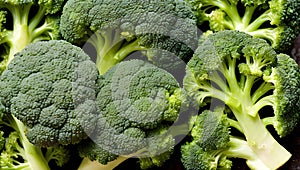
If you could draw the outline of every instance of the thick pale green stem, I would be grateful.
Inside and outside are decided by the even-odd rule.
[[[247,142],[249,146],[258,159],[254,161],[260,163],[258,164],[263,164],[264,169],[268,169],[272,170],[276,169],[280,167],[284,164],[290,159],[291,155],[285,148],[278,143],[270,133],[266,127],[263,121],[258,113],[258,109],[255,109],[255,103],[253,103],[253,99],[250,92],[252,86],[255,81],[255,77],[251,76],[246,76],[243,80],[243,86],[237,81],[235,68],[237,68],[235,59],[227,60],[228,66],[224,64],[221,70],[225,78],[230,90],[230,94],[226,96],[233,99],[229,100],[223,100],[228,107],[230,108],[239,124],[240,130],[245,136]],[[264,84],[257,89],[261,90],[268,90],[273,87]],[[254,93],[257,95],[254,98],[255,102],[262,94],[258,93]],[[249,159],[248,163],[252,166],[255,166],[251,162]],[[260,170],[257,166],[252,168]],[[257,112],[252,113],[254,109]]]
[[[225,154],[226,156],[235,158],[237,157],[242,158],[247,160],[246,162],[248,166],[252,169],[263,170],[271,170],[259,159],[257,159],[257,156],[249,146],[247,142],[245,140],[234,137],[231,137],[229,143],[230,148],[226,151],[225,150]]]
[[[28,21],[29,13],[31,6],[32,5],[28,5],[23,7],[9,8],[9,9],[12,14],[14,23],[13,24],[13,29],[12,34],[9,41],[10,48],[9,55],[7,63],[8,64],[11,62],[17,52],[19,52],[23,49],[31,42],[29,29],[28,28]]]
[[[105,165],[101,164],[100,163],[96,161],[92,161],[87,158],[84,158],[81,163],[81,164],[78,169],[79,170],[112,170],[120,164],[129,158],[130,157],[125,157],[119,156],[116,160],[109,162]]]
[[[245,31],[245,32],[249,32],[249,33],[254,31],[258,29],[262,25],[267,22],[271,20],[269,15],[271,15],[269,11],[266,11],[265,13],[261,15],[252,22],[251,23],[247,28]]]
[[[263,121],[262,121],[257,113],[255,117],[249,115],[248,112],[249,107],[240,104],[238,108],[234,103],[228,105],[233,112],[243,131],[247,141],[249,145],[252,150],[257,156],[265,165],[267,167],[271,170],[276,169],[280,167],[284,164],[290,159],[291,155],[285,148],[278,143],[266,128]],[[240,102],[245,102],[242,98]],[[243,96],[243,94],[239,94],[239,96]]]
[[[13,120],[11,121],[15,121],[16,129],[17,127],[20,136],[20,140],[24,149],[25,153],[24,153],[29,165],[30,169],[33,170],[50,170],[50,169],[47,162],[44,157],[42,152],[41,149],[35,146],[29,142],[25,135],[26,128],[25,127],[23,123],[13,116]]]
[[[115,46],[110,47],[105,54],[101,53],[98,53],[97,56],[96,64],[98,67],[100,74],[104,74],[107,70],[121,61],[127,57],[132,53],[136,51],[139,51],[146,50],[146,49],[138,45],[138,40],[133,40],[135,41],[125,44],[126,45],[120,43],[123,43],[121,42],[114,44]]]

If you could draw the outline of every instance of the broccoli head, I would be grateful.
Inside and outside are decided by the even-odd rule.
[[[300,1],[298,0],[248,0],[221,0],[217,1],[213,0],[187,0],[192,6],[198,21],[200,25],[207,21],[209,24],[209,28],[213,31],[219,31],[228,29],[231,30],[237,30],[242,31],[257,37],[263,38],[270,42],[273,48],[278,52],[286,52],[292,48],[292,44],[294,40],[300,32],[299,26],[300,22]]]
[[[74,44],[85,47],[85,44],[89,44],[96,50],[96,63],[101,74],[103,74],[111,67],[125,58],[134,53],[139,53],[139,57],[142,57],[141,53],[145,54],[149,60],[155,63],[155,65],[170,69],[174,68],[176,64],[181,65],[183,60],[186,63],[191,56],[197,44],[197,29],[193,13],[189,5],[184,0],[156,0],[152,1],[124,0],[115,1],[111,0],[99,0],[93,1],[69,0],[64,7],[61,19],[60,31],[63,37],[68,41]]]
[[[15,54],[23,49],[27,45],[30,43],[43,40],[48,40],[57,39],[60,37],[59,30],[59,14],[64,4],[64,0],[53,0],[49,1],[45,0],[0,0],[0,48],[2,52],[0,54],[0,73],[4,72],[3,71],[12,60]]]
[[[30,142],[36,145],[45,147],[63,144],[63,145],[77,143],[82,139],[86,138],[88,130],[92,132],[94,125],[92,119],[97,112],[94,102],[97,92],[96,82],[98,78],[98,69],[90,59],[80,48],[62,40],[52,40],[50,41],[37,42],[29,45],[23,50],[15,55],[14,59],[4,72],[0,78],[0,98],[7,114],[11,114],[24,123],[29,128],[26,134]]]
[[[83,140],[80,151],[81,155],[92,160],[96,160],[102,164],[110,164],[111,161],[126,157],[136,157],[140,158],[141,166],[145,169],[154,166],[161,166],[165,160],[169,158],[172,153],[175,140],[169,129],[178,119],[181,110],[182,100],[182,95],[180,86],[176,79],[168,72],[146,61],[134,59],[133,60],[123,61],[110,68],[104,75],[100,77],[98,85],[99,91],[96,99],[96,103],[99,113],[97,120],[97,125],[94,133],[89,135],[93,145],[88,144]]]
[[[289,56],[285,54],[277,54],[271,46],[264,40],[259,38],[255,38],[246,33],[234,30],[226,30],[208,35],[199,41],[199,46],[186,68],[187,75],[184,79],[184,88],[195,103],[202,108],[209,107],[214,108],[216,103],[223,103],[227,109],[231,116],[229,118],[230,125],[242,133],[252,151],[257,155],[257,159],[261,161],[265,166],[271,169],[276,169],[285,163],[291,156],[289,152],[275,140],[275,136],[283,137],[291,133],[298,123],[300,115],[299,99],[300,93],[299,87],[300,83],[300,73],[297,63]],[[274,127],[277,134],[269,132],[269,126]]]

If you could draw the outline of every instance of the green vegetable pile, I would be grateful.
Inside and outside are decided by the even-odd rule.
[[[69,170],[167,169],[202,170],[237,169],[237,162],[254,170],[273,170],[283,168],[294,156],[289,148],[285,147],[283,139],[295,134],[300,120],[300,69],[296,61],[292,58],[291,53],[295,39],[300,33],[300,0],[153,0],[149,1],[133,0],[0,0],[0,170]]]

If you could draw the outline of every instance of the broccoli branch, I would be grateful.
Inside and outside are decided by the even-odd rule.
[[[221,153],[229,157],[236,158],[241,158],[245,159],[248,166],[252,169],[268,170],[269,168],[259,159],[257,157],[256,152],[255,154],[250,146],[249,148],[249,144],[244,140],[233,136],[229,138],[231,139],[230,140],[228,144],[229,146],[229,148],[223,152]]]
[[[221,22],[226,23],[225,25],[227,28],[236,30],[245,31],[247,30],[257,6],[249,6],[245,7],[245,11],[243,15],[244,16],[241,16],[238,9],[236,4],[232,4],[226,0],[221,0],[217,1],[207,0],[208,1],[203,1],[203,7],[209,8],[210,6],[215,7],[217,7],[223,11],[228,15],[229,19],[226,20]]]
[[[16,148],[18,152],[16,157],[17,159],[20,155],[25,161],[25,163],[21,163],[14,161],[16,160],[11,160],[9,161],[13,164],[10,165],[14,167],[1,167],[1,169],[6,170],[28,168],[32,170],[50,170],[48,163],[44,158],[43,154],[40,148],[37,147],[30,143],[25,135],[26,129],[26,128],[23,123],[13,116],[11,115],[7,115],[6,118],[7,116],[8,123],[6,123],[0,122],[2,124],[8,125],[8,126],[13,128],[17,133],[19,137],[20,145],[20,147],[17,141],[16,143],[15,141],[14,146]],[[14,165],[17,164],[16,166]]]
[[[104,74],[107,70],[124,59],[125,58],[130,54],[136,51],[140,51],[145,50],[145,48],[140,46],[139,47],[138,40],[134,39],[128,42],[123,38],[122,38],[120,30],[112,30],[106,29],[108,30],[104,30],[96,31],[94,35],[93,34],[89,40],[88,38],[88,43],[89,43],[95,47],[97,54],[96,64],[99,70],[100,74]]]
[[[265,93],[274,88],[273,86],[268,84],[264,83],[254,92],[254,96],[250,94],[253,85],[256,80],[255,76],[249,75],[245,75],[241,74],[242,83],[237,81],[236,68],[237,68],[236,59],[231,59],[226,58],[226,62],[223,63],[220,67],[221,72],[224,76],[223,85],[219,85],[221,88],[227,84],[229,91],[224,92],[226,98],[219,98],[230,108],[234,115],[238,123],[238,128],[245,136],[248,144],[253,153],[257,156],[257,160],[255,161],[260,160],[264,165],[264,167],[268,167],[270,169],[275,169],[283,165],[292,155],[282,146],[278,143],[266,128],[263,120],[259,117],[258,111],[264,106],[272,104],[272,99],[274,96],[270,95],[262,97]],[[256,165],[248,161],[250,167]],[[217,97],[213,91],[211,97]],[[212,76],[213,81],[217,76]]]
[[[32,10],[33,4],[29,3],[27,4],[17,5],[5,4],[1,4],[1,8],[7,9],[11,13],[13,22],[13,26],[11,30],[5,30],[5,35],[2,39],[0,43],[2,44],[6,43],[8,51],[8,56],[5,65],[8,65],[13,59],[15,54],[23,49],[30,43],[35,41],[44,40],[49,40],[54,38],[51,32],[55,27],[52,23],[48,23],[46,22],[40,26],[39,26],[43,20],[45,16],[46,9],[39,5],[39,9],[31,19],[30,14]]]

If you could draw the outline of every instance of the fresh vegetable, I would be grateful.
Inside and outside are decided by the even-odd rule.
[[[36,41],[57,39],[60,37],[59,30],[59,23],[60,13],[64,4],[64,0],[50,0],[52,1],[44,0],[1,0],[0,3],[0,65],[0,73],[2,73],[6,67],[13,59],[15,54],[20,51],[29,44]]]
[[[201,25],[207,20],[209,24],[209,29],[215,32],[228,29],[231,30],[237,30],[245,32],[253,36],[265,39],[279,52],[288,52],[291,50],[293,42],[300,32],[300,0],[227,0],[185,0],[192,5],[199,24]]]
[[[169,159],[176,141],[169,130],[179,116],[182,102],[182,92],[176,79],[168,72],[142,60],[130,60],[121,62],[117,64],[106,72],[99,80],[99,92],[96,99],[96,104],[99,110],[97,127],[94,133],[90,136],[91,140],[88,145],[86,141],[80,146],[80,155],[93,161],[95,160],[103,164],[107,164],[111,169],[127,158],[135,156],[140,158],[141,167],[144,169],[154,166],[161,166],[165,160]],[[81,166],[82,169],[87,169],[89,163],[85,162]],[[112,161],[115,163],[108,163]]]
[[[14,117],[15,116],[4,114],[0,119],[0,166],[1,170],[21,170],[25,169],[32,170],[50,170],[49,164],[54,161],[56,166],[60,167],[69,161],[70,153],[68,149],[62,146],[57,146],[45,148],[43,149],[34,145],[30,143],[25,135],[27,128],[24,124]]]
[[[77,0],[69,0],[64,7],[61,19],[60,30],[64,39],[74,44],[81,46],[89,44],[95,49],[96,53],[95,60],[100,73],[104,74],[110,67],[123,60],[131,54],[136,53],[144,53],[149,61],[153,62],[157,65],[166,68],[174,69],[176,66],[188,61],[192,54],[197,44],[197,30],[194,16],[192,11],[185,1],[181,0],[156,0],[150,1],[128,0],[121,0],[117,1],[111,0],[99,0],[95,1],[89,0],[85,1]]]
[[[195,140],[183,147],[183,161],[187,169],[201,169],[201,165],[212,168],[222,167],[225,160],[226,167],[230,167],[227,163],[226,157],[245,158],[250,169],[277,169],[289,160],[291,155],[285,148],[278,143],[276,136],[283,137],[291,133],[299,121],[300,105],[299,101],[300,91],[300,74],[298,65],[292,58],[285,54],[277,54],[266,41],[258,38],[254,38],[248,34],[242,32],[232,31],[223,31],[209,35],[199,41],[199,46],[191,60],[188,62],[186,76],[184,80],[184,88],[198,106],[203,107],[211,104],[213,110],[215,100],[225,104],[225,112],[205,112],[203,118],[198,118],[200,122],[196,124],[192,131],[192,135]],[[240,132],[238,139],[228,130],[234,129]],[[269,127],[275,128],[275,132],[271,133]],[[201,143],[204,142],[209,143],[215,147]],[[192,166],[189,159],[195,160]],[[236,150],[235,155],[231,149]]]
[[[98,78],[98,71],[96,66],[90,59],[80,48],[61,40],[52,40],[50,41],[37,42],[29,45],[23,50],[15,55],[14,59],[0,77],[0,99],[5,108],[5,114],[11,114],[14,116],[28,127],[26,135],[29,141],[35,145],[44,147],[55,146],[61,144],[65,145],[78,143],[81,140],[87,138],[88,132],[92,132],[94,127],[92,120],[96,113],[96,108],[93,104],[96,97],[97,91],[96,82]]]
[[[113,1],[109,0],[0,0],[0,170],[59,170],[63,169],[96,170],[132,168],[137,169],[235,169],[237,163],[252,169],[295,169],[291,166],[298,157],[289,158],[296,152],[291,149],[295,147],[293,137],[298,136],[294,130],[298,125],[300,114],[300,74],[298,65],[288,54],[296,35],[300,32],[300,0],[241,0],[154,0],[150,1],[124,0]]]

